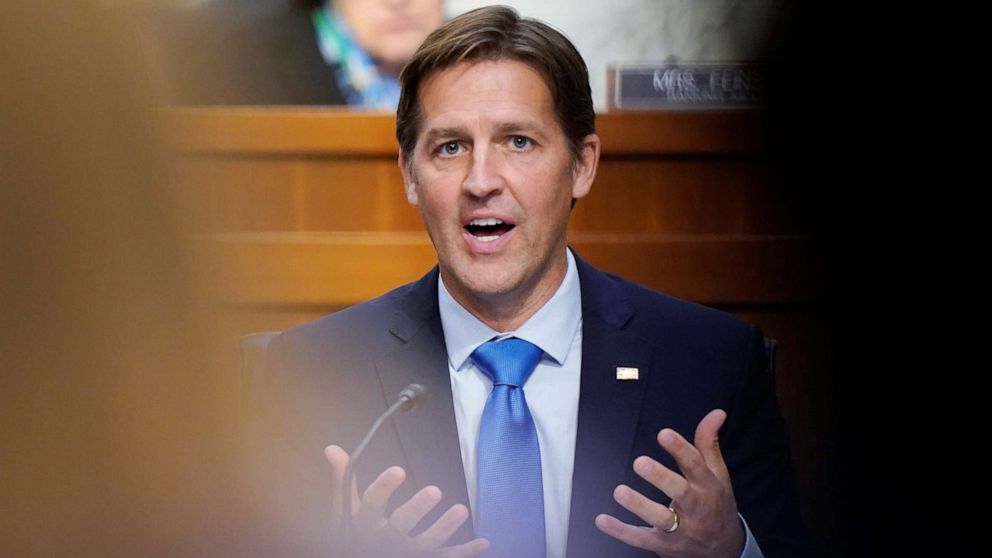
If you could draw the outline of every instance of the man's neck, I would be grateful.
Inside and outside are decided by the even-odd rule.
[[[441,271],[443,282],[453,299],[479,320],[497,332],[515,331],[549,301],[563,281],[567,270],[567,258],[563,252],[560,259],[551,266],[546,274],[530,285],[523,285],[511,292],[491,294],[485,293],[473,293],[458,281]]]

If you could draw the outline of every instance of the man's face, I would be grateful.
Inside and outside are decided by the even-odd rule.
[[[400,163],[409,202],[419,208],[436,250],[446,286],[458,299],[460,294],[478,300],[495,301],[507,296],[553,293],[564,276],[566,233],[572,198],[584,197],[591,187],[599,154],[599,138],[592,134],[583,140],[574,171],[564,135],[555,118],[550,92],[540,74],[526,64],[514,61],[460,63],[429,78],[420,85],[421,123],[416,145],[409,159],[401,154]]]
[[[348,24],[357,41],[372,57],[389,70],[398,73],[431,31],[440,26],[443,20],[442,1],[435,0],[335,0],[334,6]]]

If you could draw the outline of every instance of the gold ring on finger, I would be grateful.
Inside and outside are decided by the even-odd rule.
[[[673,506],[670,505],[668,508],[671,512],[673,516],[674,520],[673,524],[669,528],[663,529],[667,533],[673,533],[679,528],[680,524],[680,519],[679,515],[676,511]]]

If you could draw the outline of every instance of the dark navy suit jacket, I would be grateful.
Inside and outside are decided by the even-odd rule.
[[[595,515],[606,512],[633,523],[643,524],[612,501],[613,489],[622,482],[667,505],[670,499],[632,473],[632,462],[638,455],[649,455],[677,471],[676,463],[656,442],[660,429],[670,426],[692,442],[697,424],[711,409],[722,408],[729,414],[719,436],[739,509],[767,558],[807,555],[807,538],[800,515],[786,427],[777,403],[765,337],[759,329],[723,312],[659,293],[598,270],[576,257],[581,289],[583,330],[580,400],[568,542],[568,557],[649,556],[602,534],[594,525]],[[398,505],[424,485],[433,484],[443,489],[444,507],[468,501],[452,401],[448,365],[437,300],[437,267],[422,278],[373,300],[284,332],[268,346],[273,387],[287,430],[302,451],[321,461],[323,447],[334,442],[351,452],[374,420],[409,382],[420,383],[429,389],[429,400],[421,407],[397,417],[381,431],[363,459],[358,473],[360,490],[389,465],[402,465],[409,478],[391,504]],[[329,513],[329,488],[309,488],[296,494],[313,497],[313,505],[296,508],[305,514]],[[637,381],[617,381],[616,367],[639,368]],[[455,537],[462,542],[473,537],[469,521]],[[319,478],[329,479],[329,466],[322,462]]]

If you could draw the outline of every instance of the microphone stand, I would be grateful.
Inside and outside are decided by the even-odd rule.
[[[355,474],[355,465],[372,439],[384,422],[397,412],[412,410],[423,397],[427,390],[418,384],[409,384],[400,394],[396,402],[391,405],[383,414],[379,416],[351,456],[344,472],[343,482],[340,488],[342,496],[341,515],[341,521],[338,527],[337,540],[341,541],[347,550],[351,543],[352,519],[351,484]]]

